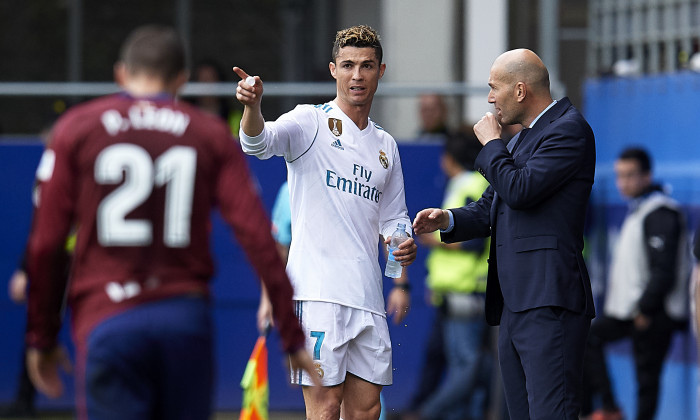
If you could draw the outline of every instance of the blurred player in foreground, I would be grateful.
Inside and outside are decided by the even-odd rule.
[[[50,145],[39,164],[37,176],[41,189],[28,248],[29,291],[27,336],[29,373],[38,390],[53,398],[63,393],[58,367],[66,358],[56,345],[56,336],[60,328],[64,290],[72,313],[73,335],[76,342],[76,386],[78,417],[96,419],[208,419],[211,413],[214,367],[209,291],[213,268],[209,247],[210,211],[216,204],[270,293],[284,349],[290,353],[292,366],[315,373],[310,356],[304,349],[304,336],[293,311],[291,286],[270,234],[270,223],[251,184],[248,169],[224,122],[176,99],[175,95],[187,80],[184,47],[173,29],[149,25],[134,31],[122,46],[120,61],[115,66],[115,78],[125,91],[72,108],[57,122]],[[79,226],[69,288],[55,267],[69,229]]]
[[[311,395],[309,376],[292,370],[292,382],[304,385],[307,418],[315,420],[321,419],[376,420],[380,415],[380,392],[383,386],[392,384],[391,346],[386,319],[387,311],[397,322],[404,318],[409,306],[408,284],[405,274],[397,279],[384,308],[382,275],[378,261],[378,237],[388,239],[399,223],[410,225],[405,202],[402,168],[395,139],[369,119],[372,101],[385,66],[378,34],[368,26],[356,26],[338,32],[333,48],[330,72],[337,82],[337,97],[330,102],[318,105],[300,105],[274,122],[265,122],[261,110],[263,83],[257,75],[253,80],[242,68],[233,68],[242,80],[238,83],[237,98],[244,106],[240,137],[244,152],[265,159],[275,155],[284,157],[287,164],[292,220],[292,239],[287,268],[294,286],[297,312],[307,335],[307,347],[312,353],[324,387],[317,395]],[[415,259],[416,245],[410,237],[393,254],[406,267]]]

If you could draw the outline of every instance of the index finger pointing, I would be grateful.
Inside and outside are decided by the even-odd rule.
[[[249,75],[242,69],[239,67],[235,66],[234,65],[233,70],[241,79],[246,79]]]

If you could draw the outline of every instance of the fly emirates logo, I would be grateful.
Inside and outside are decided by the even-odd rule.
[[[143,102],[132,106],[129,110],[127,116],[122,116],[120,112],[113,109],[105,111],[101,117],[101,121],[107,132],[112,136],[130,129],[141,130],[152,130],[164,132],[172,134],[176,136],[181,136],[187,128],[190,121],[189,116],[179,111],[166,108],[158,108],[147,102]]]
[[[328,169],[326,171],[326,186],[332,188],[378,203],[382,194],[375,186],[369,184],[372,177],[372,171],[365,168],[361,165],[353,164],[352,173],[354,177],[348,178],[341,176],[335,171]]]

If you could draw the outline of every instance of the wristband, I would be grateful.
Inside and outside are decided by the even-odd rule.
[[[406,292],[410,292],[411,288],[410,284],[408,283],[395,283],[394,286],[394,288],[398,288]]]

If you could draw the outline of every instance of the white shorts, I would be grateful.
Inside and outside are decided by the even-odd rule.
[[[392,356],[391,345],[386,318],[371,312],[334,303],[315,301],[295,301],[296,312],[306,336],[306,349],[311,354],[324,386],[334,386],[344,382],[348,372],[371,383],[382,385],[392,385]],[[305,385],[312,385],[308,374],[300,370],[292,370],[290,375],[292,384]]]

